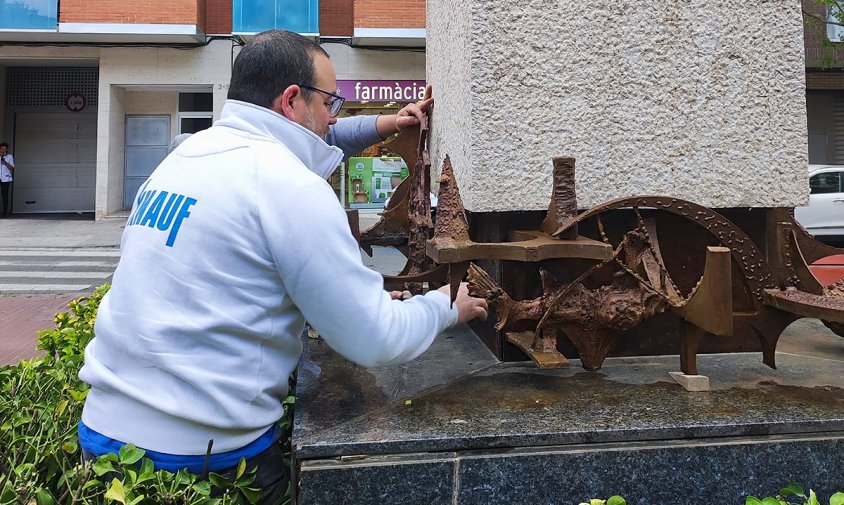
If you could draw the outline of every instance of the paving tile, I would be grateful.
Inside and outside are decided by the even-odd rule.
[[[13,297],[7,296],[0,297],[0,366],[15,364],[22,359],[29,359],[43,353],[36,349],[38,331],[54,327],[54,317],[56,313],[66,311],[68,302],[79,297],[79,293],[74,295]]]

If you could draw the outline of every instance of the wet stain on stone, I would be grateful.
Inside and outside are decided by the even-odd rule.
[[[813,419],[815,415],[838,411],[844,419],[844,390],[836,387],[805,387],[781,385],[771,380],[761,380],[755,388],[736,387],[692,395],[670,382],[664,381],[645,384],[629,384],[611,381],[601,374],[579,373],[569,377],[549,376],[541,373],[515,372],[465,378],[444,387],[429,391],[414,398],[411,405],[401,411],[402,418],[436,424],[456,416],[478,419],[507,419],[514,421],[542,412],[545,422],[553,424],[555,419],[577,420],[579,425],[589,424],[589,415],[606,429],[606,419],[624,417],[628,423],[632,420],[647,424],[724,422],[753,420],[757,422],[778,418],[787,411],[802,419]]]

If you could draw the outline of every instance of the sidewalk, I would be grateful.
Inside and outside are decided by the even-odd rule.
[[[35,344],[39,330],[47,329],[54,326],[53,320],[56,313],[66,311],[68,302],[72,300],[77,296],[62,295],[62,296],[0,297],[0,337],[0,366],[15,364],[22,359],[28,359],[44,353],[35,349]]]
[[[128,214],[95,221],[90,213],[49,215],[15,215],[9,219],[0,220],[0,248],[80,248],[107,247],[118,248],[121,236]]]
[[[62,214],[58,215],[17,215],[8,219],[0,220],[0,248],[7,250],[22,250],[35,249],[118,248],[126,217],[122,215],[94,222],[92,214]],[[54,326],[53,320],[56,313],[66,311],[68,302],[80,296],[80,294],[68,295],[12,296],[0,296],[0,366],[17,363],[20,359],[29,359],[41,353],[35,350],[37,332]]]

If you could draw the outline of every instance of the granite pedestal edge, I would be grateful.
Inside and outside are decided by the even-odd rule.
[[[634,504],[709,503],[741,503],[748,494],[770,495],[790,481],[797,481],[825,496],[844,488],[844,361],[779,353],[777,371],[762,365],[760,353],[698,356],[699,371],[712,379],[711,392],[687,393],[667,375],[679,368],[678,356],[610,358],[599,372],[585,372],[576,359],[567,370],[541,371],[529,363],[500,363],[468,329],[455,329],[439,337],[430,350],[412,362],[398,367],[365,370],[342,359],[319,340],[309,340],[299,368],[293,441],[298,504],[378,503],[473,504],[502,503],[578,503],[592,497],[621,494]]]

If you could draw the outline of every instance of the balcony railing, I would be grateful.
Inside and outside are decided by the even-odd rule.
[[[233,0],[232,32],[238,34],[252,34],[271,29],[283,29],[303,34],[314,35],[319,33],[319,0]]]
[[[57,30],[58,22],[58,0],[7,0],[0,2],[0,30]]]

